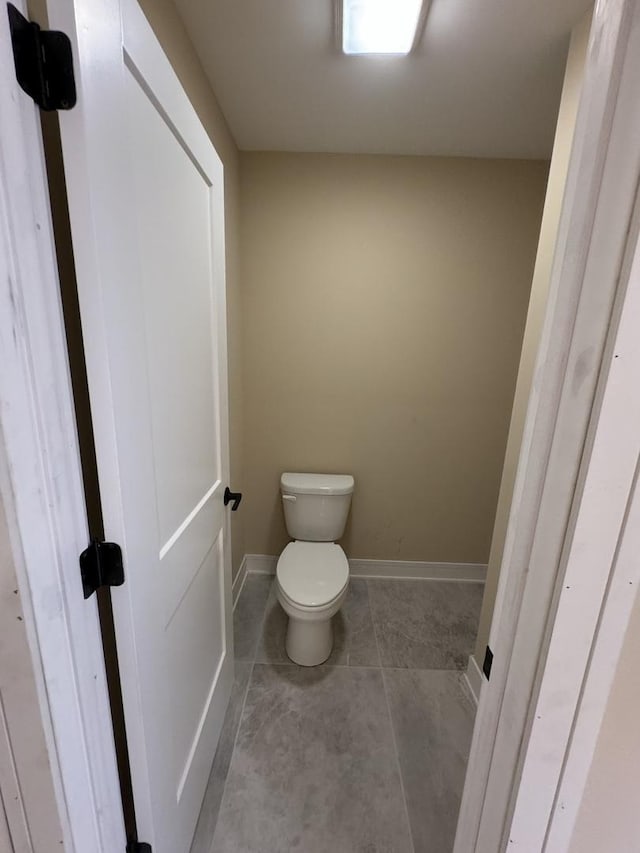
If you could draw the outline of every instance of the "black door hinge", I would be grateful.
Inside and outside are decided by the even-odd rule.
[[[150,844],[143,842],[134,841],[130,841],[127,845],[126,849],[126,853],[152,853],[152,849]]]
[[[97,539],[93,539],[88,547],[80,555],[79,560],[83,587],[84,599],[89,598],[95,590],[102,586],[118,586],[124,584],[124,571],[121,548],[116,543],[106,542]]]
[[[487,645],[484,660],[482,670],[487,680],[489,680],[492,667],[493,659],[493,653]]]
[[[61,32],[42,30],[39,25],[26,19],[12,3],[7,4],[16,75],[19,85],[36,103],[42,109],[46,111],[71,109],[76,104],[76,94],[71,43],[67,35]]]

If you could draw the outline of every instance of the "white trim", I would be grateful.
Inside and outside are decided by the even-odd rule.
[[[244,555],[237,573],[232,584],[232,604],[234,611],[235,609],[243,588],[248,573],[247,568],[247,555]]]
[[[483,674],[473,654],[469,656],[467,669],[463,677],[476,705],[478,704],[482,685],[484,680]]]
[[[575,820],[590,762],[631,611],[635,590],[640,580],[640,563],[637,558],[640,510],[636,476],[640,450],[640,337],[637,326],[640,315],[640,204],[630,236],[630,256],[620,276],[622,294],[614,318],[603,369],[599,410],[590,431],[588,465],[582,473],[561,567],[561,586],[536,704],[530,716],[530,732],[509,832],[510,850],[568,850],[573,822],[570,816],[563,830],[552,828],[552,835],[559,841],[545,846],[546,832],[567,753],[572,755],[564,774],[565,797]],[[572,730],[582,702],[585,709],[576,743],[571,744]],[[587,698],[582,694],[585,673],[590,687]],[[640,27],[638,43],[634,49],[640,51]]]
[[[476,563],[453,563],[360,559],[349,559],[351,577],[371,578],[435,580],[484,583],[486,577],[487,565]]]
[[[0,851],[44,851],[63,844],[62,829],[48,749],[42,720],[41,705],[31,652],[27,638],[18,579],[14,570],[4,510],[0,502]],[[2,835],[2,820],[6,820],[10,840],[5,840]]]
[[[88,539],[79,455],[38,111],[10,72],[0,88],[0,408],[0,490],[7,515],[11,547],[40,697],[41,711],[58,800],[65,851],[107,853],[124,849],[125,839],[96,599],[83,600],[77,560]],[[14,67],[6,13],[0,24],[0,64],[7,69]]]
[[[278,557],[269,555],[251,554],[244,554],[243,562],[246,566],[246,572],[249,574],[275,574]]]
[[[458,825],[454,853],[495,853],[506,848],[514,799],[518,791],[523,760],[529,748],[529,732],[554,616],[551,603],[558,600],[564,568],[563,547],[573,528],[569,524],[571,509],[581,497],[580,469],[589,465],[591,447],[585,441],[590,422],[598,413],[597,383],[611,321],[611,306],[619,286],[620,263],[628,233],[638,176],[638,85],[639,47],[627,50],[630,37],[639,30],[640,8],[636,0],[610,0],[598,3],[594,17],[553,264],[545,319],[528,408],[489,643],[494,653],[491,680],[481,692]],[[542,774],[531,801],[546,800],[550,791],[543,789]],[[557,708],[576,700],[560,691]],[[598,522],[592,526],[595,537],[606,535]],[[522,838],[523,850],[541,850]],[[590,594],[601,598],[602,591],[593,586]],[[570,661],[561,675],[570,676]],[[537,812],[545,830],[548,821]]]
[[[222,483],[219,478],[207,491],[201,499],[182,522],[160,550],[159,555],[160,561],[166,556],[178,540],[211,498]]]
[[[621,628],[628,625],[630,614],[637,601],[640,587],[640,562],[637,557],[640,552],[640,490],[636,471],[636,483],[619,549],[616,568],[609,587],[605,604],[600,617],[600,626],[583,683],[579,707],[575,719],[572,734],[554,804],[545,851],[563,851],[568,850],[610,694],[624,638]]]
[[[349,559],[350,576],[361,578],[446,580],[464,582],[485,582],[487,564],[465,563],[447,563],[361,559]],[[243,559],[247,572],[254,574],[275,574],[278,558],[277,556],[253,554],[246,554]]]

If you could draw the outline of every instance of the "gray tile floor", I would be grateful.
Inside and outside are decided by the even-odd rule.
[[[286,617],[276,600],[272,576],[249,575],[233,615],[237,676],[190,853],[409,853],[451,853],[473,725],[474,707],[463,685],[462,674],[474,644],[483,590],[481,584],[414,580],[368,580],[352,578],[346,602],[334,621],[334,650],[323,666],[305,669],[289,662],[284,649]]]

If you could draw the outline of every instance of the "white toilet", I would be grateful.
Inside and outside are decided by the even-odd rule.
[[[291,660],[303,666],[315,666],[325,661],[330,655],[333,643],[332,618],[339,610],[347,593],[349,574],[348,560],[342,548],[334,542],[343,535],[354,486],[353,476],[297,473],[284,473],[281,477],[281,492],[287,531],[295,540],[286,546],[277,563],[276,578],[277,599],[289,618],[286,639],[286,651]]]

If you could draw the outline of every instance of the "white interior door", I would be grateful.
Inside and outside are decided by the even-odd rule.
[[[217,154],[135,0],[51,0],[50,25],[66,31],[74,42],[79,105],[60,119],[106,537],[123,546],[126,584],[113,590],[113,603],[139,838],[152,844],[154,853],[182,853],[189,848],[232,684],[230,538],[223,494],[228,478],[223,170]]]

